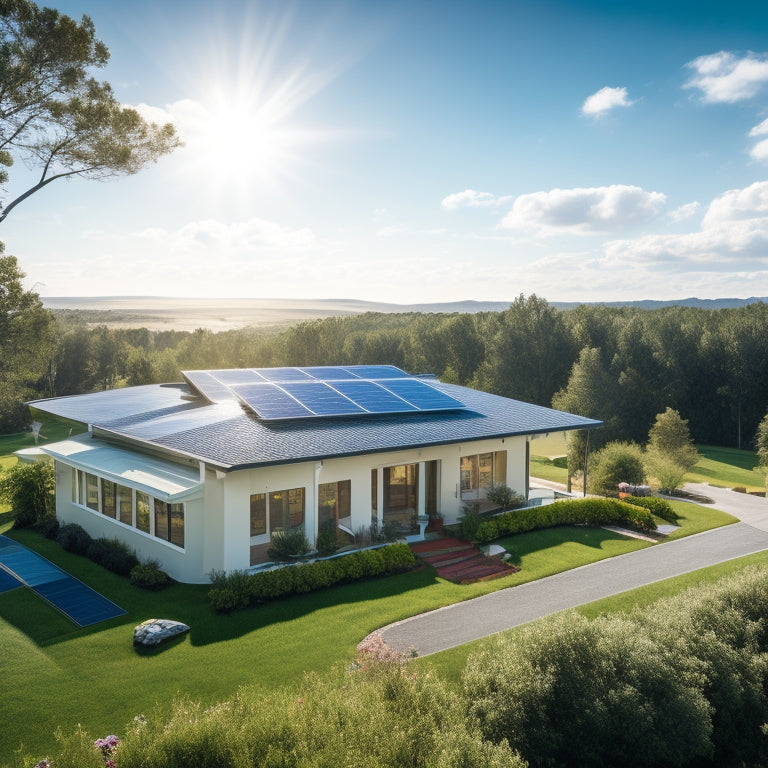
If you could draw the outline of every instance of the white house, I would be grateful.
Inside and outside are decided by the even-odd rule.
[[[213,569],[232,571],[265,562],[272,532],[301,527],[312,543],[323,526],[335,531],[341,544],[372,521],[409,528],[419,516],[440,514],[448,524],[457,520],[465,503],[483,503],[486,489],[500,482],[527,496],[529,440],[539,434],[601,426],[601,422],[439,381],[431,376],[412,376],[392,366],[324,367],[185,371],[185,383],[141,386],[31,402],[33,408],[87,424],[88,433],[42,447],[56,465],[56,510],[59,521],[80,523],[94,537],[118,538],[133,547],[141,559],[156,559],[170,575],[181,582],[204,583]]]

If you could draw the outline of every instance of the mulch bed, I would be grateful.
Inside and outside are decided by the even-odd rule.
[[[433,566],[440,577],[461,584],[467,584],[502,577],[516,572],[520,569],[497,558],[485,556],[475,545],[455,538],[443,538],[429,541],[415,543],[410,545],[417,558]]]

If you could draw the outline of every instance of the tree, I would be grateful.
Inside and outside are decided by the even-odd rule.
[[[170,123],[161,126],[144,120],[136,110],[121,105],[109,84],[89,76],[89,69],[106,66],[110,54],[104,43],[96,39],[93,21],[84,15],[79,23],[53,9],[39,7],[30,0],[0,0],[0,185],[8,181],[8,169],[18,158],[41,171],[37,182],[10,202],[0,213],[0,223],[21,202],[56,179],[78,176],[97,179],[134,173],[180,145],[175,129]]]
[[[755,444],[758,456],[759,464],[763,468],[768,470],[768,413],[766,413],[758,426],[755,440]]]
[[[30,464],[17,464],[0,478],[0,500],[10,504],[15,515],[14,527],[19,528],[39,524],[45,516],[54,513],[55,505],[55,473],[52,461],[46,459]]]
[[[688,471],[698,462],[700,457],[691,439],[687,419],[682,419],[679,413],[668,406],[663,413],[657,414],[655,421],[649,432],[647,449],[649,453],[659,455],[673,462]]]
[[[28,420],[28,410],[23,403],[24,399],[35,395],[35,385],[46,373],[51,350],[55,342],[55,326],[52,314],[44,308],[38,294],[23,289],[22,280],[25,275],[19,268],[15,256],[3,256],[3,246],[0,242],[0,433],[21,430]]]
[[[590,492],[600,494],[617,493],[619,483],[624,482],[634,485],[642,485],[645,481],[645,473],[644,456],[641,447],[633,443],[619,442],[612,442],[593,455],[591,473],[588,482]]]

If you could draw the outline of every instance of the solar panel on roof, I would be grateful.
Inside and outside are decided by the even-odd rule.
[[[361,379],[371,380],[400,378],[412,378],[411,375],[394,366],[386,365],[354,365],[352,366],[345,366],[345,369],[353,373]]]
[[[204,371],[184,371],[183,375],[193,388],[199,392],[204,397],[212,402],[219,402],[236,399],[229,387],[225,385],[213,377],[210,372]]]
[[[334,387],[361,406],[369,413],[400,413],[416,411],[416,407],[387,389],[384,382],[378,382],[362,380],[348,381],[334,382]]]
[[[294,397],[316,415],[349,415],[365,413],[366,411],[339,391],[325,383],[319,382],[285,382],[279,386]]]
[[[418,410],[444,410],[464,407],[462,403],[434,387],[415,379],[395,379],[384,382],[385,387],[414,405]]]
[[[424,411],[452,410],[465,407],[463,403],[437,389],[393,366],[360,365],[356,366],[316,366],[303,368],[237,369],[184,372],[185,377],[202,395],[215,403],[238,399],[264,420],[273,420],[325,416],[348,416],[370,414],[395,414]]]
[[[280,383],[294,381],[311,381],[312,377],[298,368],[287,368],[253,369],[258,373],[262,375],[266,380],[275,383]]]
[[[263,384],[237,385],[232,387],[235,394],[262,418],[268,420],[285,419],[312,416],[312,411],[307,408],[278,386],[270,383],[261,383]]]
[[[210,371],[210,374],[216,379],[226,385],[264,382],[267,380],[253,369],[225,369]]]

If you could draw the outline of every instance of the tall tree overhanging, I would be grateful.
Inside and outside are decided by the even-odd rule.
[[[39,172],[36,182],[0,209],[0,223],[19,204],[54,180],[76,176],[97,179],[132,174],[181,145],[173,124],[159,125],[145,121],[135,109],[123,106],[115,96],[110,85],[91,77],[91,69],[105,67],[109,57],[107,46],[96,38],[92,20],[84,15],[79,23],[53,9],[40,7],[29,0],[0,0],[0,186],[9,180],[9,169],[17,159]]]

